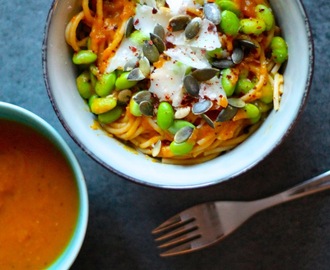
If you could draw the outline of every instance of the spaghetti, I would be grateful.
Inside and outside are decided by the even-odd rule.
[[[160,159],[163,163],[180,164],[197,164],[214,158],[232,149],[245,140],[257,129],[272,109],[279,110],[284,81],[280,72],[282,64],[287,58],[286,42],[280,37],[280,29],[276,24],[270,5],[266,0],[233,0],[230,6],[225,6],[222,0],[213,1],[171,0],[164,1],[150,0],[82,0],[81,11],[74,16],[68,24],[65,33],[66,41],[74,51],[74,61],[82,71],[77,80],[77,88],[82,97],[87,100],[91,110],[96,116],[104,130],[121,141],[128,143],[145,154]],[[282,39],[275,44],[274,37]],[[225,22],[230,22],[230,29]]]

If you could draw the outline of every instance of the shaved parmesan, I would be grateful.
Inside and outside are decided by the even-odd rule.
[[[198,48],[194,48],[185,46],[176,46],[175,48],[171,48],[163,52],[174,60],[178,61],[188,66],[199,69],[212,67],[211,66],[207,59],[205,55],[206,51]]]
[[[168,35],[166,39],[167,39],[167,41],[175,45],[195,47],[195,48],[199,48],[207,50],[213,50],[221,47],[221,43],[220,43],[218,34],[216,26],[210,21],[206,19],[203,19],[202,22],[201,29],[198,35],[194,38],[190,40],[187,40],[185,36],[184,31],[173,32]]]
[[[226,94],[222,87],[221,79],[217,77],[215,77],[210,80],[203,82],[200,85],[200,90],[199,94],[202,98],[207,97],[212,100],[217,100],[217,101],[223,98],[226,98]]]
[[[154,28],[157,23],[161,25],[166,29],[168,25],[168,23],[170,19],[173,15],[172,14],[168,8],[164,8],[156,9],[150,6],[142,5],[137,5],[136,10],[136,14],[134,17],[134,25],[135,29],[139,30],[143,33],[149,36],[150,33],[153,33]]]
[[[141,54],[142,50],[142,46],[139,46],[131,40],[129,39],[124,39],[114,55],[109,61],[106,71],[107,72],[109,73],[117,69],[118,69],[122,70],[127,62],[132,61],[132,59],[136,58],[137,59],[138,55]]]
[[[173,14],[177,15],[180,14],[185,14],[187,8],[194,8],[195,6],[195,4],[193,0],[166,0],[166,2],[168,5]]]
[[[172,101],[172,106],[176,107],[180,105],[182,101],[184,91],[183,88],[183,79],[185,75],[187,67],[184,65],[170,61],[167,61],[162,67],[157,69],[151,74],[150,79],[151,84],[150,85],[149,91],[154,94],[162,101]]]

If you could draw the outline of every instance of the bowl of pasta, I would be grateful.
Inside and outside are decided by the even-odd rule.
[[[43,47],[43,68],[47,92],[58,117],[69,134],[87,154],[106,168],[134,182],[154,187],[179,189],[203,187],[216,184],[244,173],[270,154],[275,147],[280,144],[292,128],[304,106],[311,82],[314,58],[313,45],[309,23],[302,4],[299,0],[288,1],[284,0],[217,0],[213,1],[195,0],[115,0],[111,1],[95,0],[54,0],[46,22]]]

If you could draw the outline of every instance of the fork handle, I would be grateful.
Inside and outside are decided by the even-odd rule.
[[[325,190],[330,189],[330,171],[327,171],[322,174],[312,178],[311,179],[301,183],[281,193],[284,198],[285,201],[288,201],[300,198],[309,195],[320,192]]]
[[[301,183],[289,189],[275,195],[262,199],[252,202],[255,208],[255,212],[283,203],[291,201],[299,198],[317,193],[325,190],[330,189],[330,170],[326,172]]]

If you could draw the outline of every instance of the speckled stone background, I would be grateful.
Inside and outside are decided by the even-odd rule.
[[[212,200],[252,200],[273,194],[318,174],[330,169],[330,114],[329,110],[330,90],[329,74],[330,20],[330,0],[303,0],[312,28],[315,46],[315,67],[313,83],[305,109],[293,131],[280,147],[257,166],[243,175],[233,180],[212,187],[185,191],[159,190],[138,185],[123,179],[106,170],[91,159],[71,140],[56,117],[47,95],[42,75],[41,52],[44,27],[48,11],[52,4],[51,0],[20,1],[16,0],[7,1],[0,0],[0,100],[21,106],[39,115],[55,127],[66,140],[76,155],[84,171],[89,191],[90,207],[90,218],[86,238],[80,253],[71,269],[116,269],[120,270],[141,269],[161,270],[208,269],[241,270],[258,269],[294,269],[317,270],[330,269],[330,193],[326,192],[273,208],[259,214],[220,244],[199,252],[178,257],[164,259],[159,257],[150,231],[162,221],[179,211],[196,203]]]

